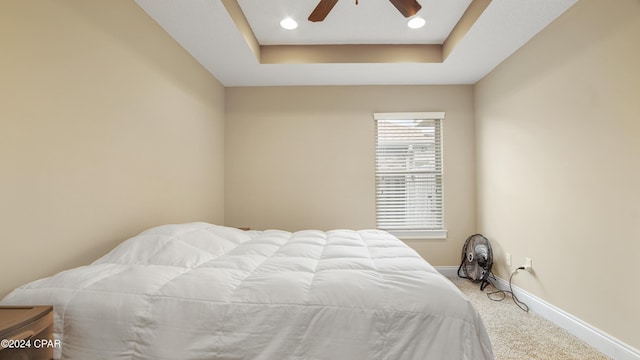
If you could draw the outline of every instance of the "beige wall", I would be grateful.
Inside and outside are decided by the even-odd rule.
[[[201,220],[223,223],[224,88],[183,50],[132,1],[37,0],[1,0],[0,5],[0,165],[0,297],[17,285],[72,267],[89,263],[123,240],[148,227],[170,222]]]
[[[494,240],[499,275],[509,277],[502,260],[505,252],[512,252],[515,265],[522,264],[526,256],[533,258],[534,274],[520,273],[514,278],[517,285],[635,347],[640,349],[638,297],[638,258],[640,251],[640,2],[636,0],[603,1],[599,0],[582,0],[476,85],[478,197],[478,229]]]
[[[452,265],[457,263],[462,242],[475,228],[475,197],[473,125],[473,95],[471,86],[350,86],[346,87],[298,87],[228,88],[226,95],[226,114],[225,217],[227,225],[250,227],[256,229],[275,228],[293,231],[308,228],[327,230],[335,228],[375,228],[374,112],[425,111],[446,111],[446,118],[444,122],[445,220],[450,235],[447,241],[423,240],[408,242],[434,265]]]

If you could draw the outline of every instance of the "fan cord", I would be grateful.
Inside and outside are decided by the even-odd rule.
[[[513,291],[512,284],[512,277],[516,274],[518,270],[524,270],[524,267],[520,267],[513,270],[510,276],[509,281],[509,290],[500,290],[493,282],[488,279],[487,280],[493,287],[497,289],[497,291],[487,292],[487,296],[490,300],[497,301],[501,301],[505,299],[507,294],[511,295],[514,302],[522,311],[529,312],[529,307],[525,303],[519,300]],[[502,295],[502,297],[495,297],[496,293]]]

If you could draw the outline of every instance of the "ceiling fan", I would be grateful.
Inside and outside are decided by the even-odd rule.
[[[309,21],[316,22],[323,21],[335,5],[338,0],[321,0],[316,7],[310,15],[308,19]],[[421,9],[421,5],[415,0],[389,0],[398,10],[404,17],[409,17],[414,15]],[[356,0],[356,4],[359,2]]]

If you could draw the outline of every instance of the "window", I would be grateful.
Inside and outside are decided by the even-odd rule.
[[[443,181],[442,158],[442,134],[441,123],[444,118],[444,113],[437,112],[433,113],[374,113],[376,125],[376,215],[377,227],[388,231],[401,238],[446,238],[446,231],[443,226]]]

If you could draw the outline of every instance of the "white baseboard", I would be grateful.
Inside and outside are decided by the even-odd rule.
[[[521,301],[525,303],[529,306],[530,310],[548,320],[597,349],[606,355],[616,360],[640,360],[640,351],[617,339],[559,308],[516,286],[512,286],[513,290]],[[456,277],[458,267],[453,266],[435,267],[440,273],[447,277]],[[508,289],[508,281],[501,278],[497,278],[499,286],[503,289]]]

